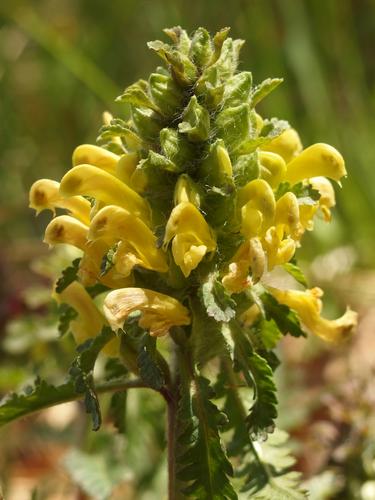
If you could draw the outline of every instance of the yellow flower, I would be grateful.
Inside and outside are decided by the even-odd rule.
[[[53,296],[58,303],[64,303],[69,305],[78,313],[76,318],[70,322],[70,329],[74,337],[76,344],[82,344],[85,340],[97,336],[101,331],[103,327],[107,323],[105,319],[98,309],[90,296],[83,286],[79,282],[74,281],[59,294],[54,292]],[[107,355],[116,355],[119,351],[119,339],[117,338],[108,343],[103,350]]]
[[[275,153],[267,151],[260,151],[258,156],[260,165],[260,172],[261,178],[269,183],[273,189],[276,189],[285,176],[286,170],[286,164],[283,158],[279,155]]]
[[[110,292],[107,296],[104,302],[104,313],[113,330],[116,331],[122,328],[125,321],[133,311],[141,311],[141,317],[139,321],[139,326],[148,330],[151,336],[161,336],[167,334],[171,326],[190,325],[190,319],[188,309],[175,299],[167,295],[146,289],[138,288],[124,288]]]
[[[297,198],[292,192],[288,192],[279,198],[276,204],[275,215],[275,223],[276,227],[281,226],[282,231],[291,236],[294,240],[299,240],[303,232],[303,228],[300,222],[300,211]]]
[[[290,162],[294,157],[301,153],[302,149],[303,149],[300,138],[297,132],[292,128],[286,130],[278,137],[277,137],[270,142],[260,148],[263,150],[275,153],[279,155],[284,159],[286,163]]]
[[[254,282],[259,281],[259,280],[265,271],[266,265],[266,257],[259,238],[252,238],[241,244],[231,261],[228,267],[228,271],[223,277],[222,282],[226,289],[232,293],[239,293],[250,286],[253,283],[249,276],[250,268],[251,270],[251,275]]]
[[[245,237],[250,238],[260,235],[263,235],[273,222],[275,214],[276,202],[271,186],[264,179],[255,179],[247,184],[239,191],[238,200],[238,205],[241,209],[242,220],[241,231]]]
[[[90,220],[90,215],[91,205],[86,199],[81,196],[74,196],[68,199],[62,197],[59,192],[60,184],[55,181],[47,179],[40,179],[31,186],[29,197],[29,207],[35,210],[37,214],[44,210],[51,210],[55,215],[55,209],[60,208],[68,210],[69,214],[78,219],[83,223],[88,224]]]
[[[172,211],[166,226],[164,242],[164,250],[172,239],[172,252],[175,262],[181,269],[185,277],[189,276],[192,270],[196,268],[206,254],[215,251],[216,247],[216,242],[213,237],[209,226],[200,212],[191,202],[182,202],[175,207]]]
[[[70,216],[58,216],[51,221],[46,228],[44,242],[52,246],[59,244],[68,244],[76,247],[83,251],[83,255],[80,264],[78,274],[80,280],[85,286],[89,286],[93,285],[99,281],[111,288],[128,285],[132,282],[123,275],[117,276],[115,270],[111,270],[105,275],[101,277],[101,265],[103,257],[108,251],[110,246],[102,240],[92,242],[88,241],[88,237],[89,227]]]
[[[91,165],[81,165],[73,168],[61,179],[60,192],[63,196],[68,197],[76,195],[82,195],[91,196],[104,203],[118,205],[128,210],[148,223],[150,220],[150,209],[147,201],[123,182],[107,172]]]
[[[344,160],[342,156],[336,149],[329,145],[321,143],[317,143],[307,148],[300,154],[288,163],[285,179],[288,183],[295,184],[306,179],[313,177],[321,176],[328,177],[339,182],[343,176],[346,176],[346,172]]]
[[[167,272],[168,268],[166,257],[163,251],[157,248],[157,239],[147,225],[140,219],[121,207],[111,205],[103,208],[96,214],[91,223],[88,238],[92,240],[102,239],[107,242],[109,246],[113,246],[117,242],[121,241],[114,258],[114,262],[117,270],[125,276],[129,275],[135,265],[139,265],[145,268],[161,272]]]
[[[139,157],[136,152],[127,153],[122,155],[119,160],[116,166],[116,175],[119,179],[127,184],[127,185],[132,186],[131,181],[132,176],[139,162]]]
[[[319,205],[324,217],[325,221],[329,222],[331,219],[331,213],[330,208],[335,207],[335,193],[332,184],[327,178],[319,176],[321,177],[314,177],[310,179],[310,183],[314,189],[316,189],[320,194]]]
[[[196,187],[193,182],[188,175],[182,173],[179,177],[175,186],[174,193],[174,204],[177,205],[183,202],[190,202],[194,205],[199,208],[200,206],[200,196]]]
[[[291,238],[283,238],[283,230],[274,226],[271,226],[266,233],[266,234],[262,241],[263,247],[267,255],[268,271],[272,270],[277,265],[281,265],[288,262],[294,255],[296,248],[296,242]]]
[[[322,302],[320,298],[323,294],[322,290],[317,287],[306,291],[286,290],[280,290],[269,287],[269,290],[279,303],[287,305],[296,312],[304,326],[310,331],[326,341],[335,342],[345,339],[350,333],[357,323],[357,313],[348,308],[344,315],[335,320],[329,320],[321,316]]]
[[[115,174],[117,166],[120,156],[109,151],[103,148],[93,145],[88,144],[84,144],[79,146],[74,150],[73,155],[72,161],[74,166],[78,166],[84,164],[88,164],[99,168],[111,174]]]

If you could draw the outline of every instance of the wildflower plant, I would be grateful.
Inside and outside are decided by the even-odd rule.
[[[235,499],[240,491],[252,498],[305,498],[297,473],[288,471],[293,461],[283,448],[286,436],[275,428],[277,400],[274,372],[280,362],[274,350],[283,335],[305,336],[308,331],[331,343],[346,338],[356,323],[356,313],[348,309],[340,319],[330,320],[321,317],[322,289],[306,289],[306,282],[294,258],[305,231],[312,231],[316,215],[329,222],[335,197],[331,181],[338,183],[346,174],[344,161],[337,149],[322,143],[303,148],[298,133],[283,119],[260,117],[255,106],[281,83],[281,79],[268,79],[255,86],[250,71],[238,71],[239,53],[244,41],[228,38],[228,28],[211,37],[205,29],[199,27],[191,37],[180,27],[165,30],[172,43],[154,41],[148,45],[165,63],[147,78],[130,85],[117,100],[130,106],[131,119],[112,118],[107,112],[96,145],[81,145],[73,152],[73,166],[59,182],[47,179],[37,180],[30,190],[30,206],[38,212],[48,209],[54,214],[46,229],[44,241],[52,247],[64,243],[77,247],[81,253],[54,286],[54,299],[64,306],[64,330],[73,333],[78,348],[66,383],[53,388],[39,381],[32,395],[14,396],[0,408],[2,423],[42,407],[82,395],[96,431],[101,421],[98,393],[109,391],[120,391],[139,386],[159,392],[167,402],[169,498]],[[120,359],[127,369],[122,379],[94,380],[93,371],[98,353]],[[56,215],[56,209],[64,209],[64,215]]]

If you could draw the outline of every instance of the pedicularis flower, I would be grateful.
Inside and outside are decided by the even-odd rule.
[[[320,317],[320,290],[278,290],[267,286],[263,280],[276,267],[284,266],[292,260],[305,232],[313,229],[315,215],[330,220],[335,198],[331,181],[338,183],[346,174],[344,159],[334,147],[321,143],[303,148],[299,135],[285,120],[261,118],[255,106],[282,81],[270,78],[259,85],[253,85],[251,72],[236,70],[242,41],[229,39],[227,28],[211,38],[203,28],[198,29],[190,39],[181,27],[165,31],[173,41],[171,45],[156,40],[148,45],[166,64],[166,68],[158,67],[148,80],[140,80],[128,87],[117,100],[130,105],[131,118],[124,120],[106,114],[97,145],[81,145],[73,152],[73,165],[60,182],[44,179],[35,182],[30,191],[30,206],[37,211],[63,209],[68,213],[53,218],[46,228],[45,241],[48,245],[67,244],[80,248],[82,255],[75,281],[58,294],[58,300],[71,305],[80,315],[71,328],[78,342],[96,334],[107,321],[115,331],[121,330],[128,318],[138,312],[138,325],[154,337],[164,335],[176,327],[183,327],[189,338],[189,329],[198,308],[221,322],[247,316],[246,326],[253,322],[262,311],[262,297],[267,294],[294,311],[306,328],[328,341],[335,341],[346,335],[356,322],[356,314],[349,310],[340,319],[332,321]],[[85,289],[99,284],[107,294],[101,314]],[[221,303],[230,304],[234,312],[220,314]]]

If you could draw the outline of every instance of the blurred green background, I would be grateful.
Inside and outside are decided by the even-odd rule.
[[[21,293],[35,278],[29,271],[29,263],[45,250],[41,238],[48,215],[42,214],[37,220],[28,208],[28,188],[40,177],[59,179],[71,164],[71,153],[78,144],[95,141],[104,110],[109,110],[116,116],[122,116],[126,109],[113,101],[123,88],[139,78],[147,76],[160,61],[146,47],[146,41],[163,38],[162,28],[181,24],[189,33],[201,25],[214,32],[225,26],[232,27],[232,36],[246,40],[241,56],[241,69],[252,70],[255,83],[269,77],[284,77],[284,82],[259,108],[261,115],[287,119],[300,133],[303,143],[326,142],[336,147],[345,156],[349,177],[337,191],[338,204],[331,225],[317,223],[315,232],[306,236],[300,254],[314,284],[323,283],[340,305],[348,301],[367,314],[374,302],[375,204],[375,2],[371,0],[208,0],[113,0],[106,2],[98,0],[47,0],[29,1],[3,0],[0,5],[0,327],[24,312],[28,307]],[[369,331],[375,320],[365,328]]]

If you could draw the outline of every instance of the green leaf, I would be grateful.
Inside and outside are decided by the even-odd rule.
[[[114,332],[108,327],[104,327],[101,333],[94,338],[88,340],[77,347],[78,355],[73,362],[69,372],[74,382],[76,393],[84,395],[84,399],[86,411],[92,416],[93,430],[99,430],[101,423],[101,415],[99,403],[95,390],[93,375],[93,371],[96,360],[100,352],[107,343],[115,337]]]
[[[234,151],[240,147],[242,143],[244,143],[249,136],[251,128],[250,115],[250,106],[246,103],[234,107],[226,108],[218,114],[215,122],[217,137],[223,139],[227,148],[230,153]]]
[[[115,427],[119,433],[124,434],[126,430],[126,420],[127,398],[127,394],[126,390],[121,392],[116,392],[112,395],[109,408],[108,415],[112,420]]]
[[[77,279],[77,274],[81,258],[78,258],[72,261],[72,265],[63,270],[61,277],[57,280],[55,288],[56,293],[60,293],[68,287],[71,283]]]
[[[262,82],[253,89],[251,96],[251,102],[253,108],[270,93],[281,83],[283,82],[283,78],[268,78]]]
[[[186,170],[187,164],[192,161],[193,155],[193,149],[184,136],[180,134],[177,130],[170,128],[163,128],[160,133],[160,142],[162,150],[165,156],[178,167],[178,170],[181,171]]]
[[[190,141],[197,142],[205,141],[209,138],[210,122],[210,115],[206,109],[198,103],[196,96],[192,96],[183,114],[183,121],[178,126],[179,132],[187,135]]]
[[[154,111],[148,108],[132,106],[132,119],[137,132],[142,139],[147,142],[156,142],[158,138],[160,131],[163,126],[158,114]]]
[[[133,151],[137,151],[143,148],[143,143],[141,139],[130,127],[127,123],[120,119],[116,118],[117,119],[113,119],[109,125],[105,125],[101,127],[97,141],[98,144],[102,144],[104,142],[111,141],[114,139],[119,138],[123,140],[128,150]]]
[[[156,347],[156,339],[146,333],[143,338],[142,344],[138,356],[137,361],[139,369],[139,373],[142,379],[147,385],[156,390],[160,390],[166,383],[163,371],[160,365],[160,358],[158,359]]]
[[[239,156],[233,166],[233,174],[235,183],[238,188],[243,186],[252,180],[259,178],[260,172],[260,168],[257,151],[252,153]]]
[[[229,79],[226,83],[223,98],[223,107],[235,107],[247,102],[248,101],[252,85],[252,76],[251,72],[240,72]]]
[[[75,392],[73,382],[70,381],[58,386],[50,385],[45,381],[37,378],[33,387],[28,387],[23,393],[13,393],[5,397],[0,403],[0,427],[12,421],[51,406],[75,399]]]
[[[94,500],[107,500],[111,495],[115,487],[126,478],[123,464],[117,464],[102,453],[98,454],[90,455],[79,450],[73,449],[65,455],[62,462],[64,467],[73,479],[82,489],[86,493]]]
[[[70,322],[77,318],[78,314],[76,310],[72,307],[64,303],[59,305],[58,310],[58,330],[61,337],[68,332],[70,328]]]
[[[257,436],[265,436],[267,432],[272,432],[274,428],[274,421],[277,416],[277,401],[276,394],[277,390],[273,378],[273,372],[266,360],[253,350],[251,345],[241,328],[236,322],[231,322],[231,329],[235,345],[234,354],[235,361],[243,373],[247,383],[253,390],[253,395],[254,403],[247,418],[247,423],[249,431],[253,439],[257,439]]]
[[[283,268],[299,283],[306,287],[308,286],[306,278],[301,270],[297,265],[290,262],[283,264]]]
[[[205,308],[198,299],[191,299],[190,308],[192,316],[192,331],[190,339],[191,348],[193,352],[195,362],[202,367],[211,359],[228,352],[228,347],[223,334],[221,325],[217,323],[217,321],[207,315]]]
[[[212,317],[219,322],[229,322],[236,314],[236,303],[226,291],[223,285],[218,279],[217,273],[211,273],[208,277],[207,281],[201,286],[201,298],[204,306],[205,306],[208,316]]]
[[[225,417],[210,400],[214,396],[213,391],[208,380],[200,376],[196,376],[191,387],[185,387],[185,391],[182,395],[182,403],[180,407],[178,418],[178,426],[180,433],[178,438],[181,450],[177,458],[178,469],[177,476],[180,481],[191,483],[182,490],[185,498],[206,500],[215,498],[226,499],[237,499],[237,496],[230,482],[229,478],[233,473],[232,467],[224,451],[220,438],[219,429],[226,421]]]
[[[149,81],[150,93],[155,103],[161,110],[164,115],[168,117],[172,116],[177,113],[182,106],[183,99],[183,95],[181,91],[174,81],[171,76],[155,73],[150,75]]]
[[[116,98],[116,101],[130,104],[135,106],[139,106],[149,108],[158,113],[161,112],[157,105],[154,103],[148,94],[148,84],[145,80],[140,80],[126,88],[122,95]]]
[[[273,319],[283,335],[289,334],[295,337],[299,337],[301,336],[306,337],[306,333],[301,328],[300,322],[295,312],[293,311],[287,306],[283,304],[279,304],[275,298],[269,293],[266,292],[261,295],[261,300],[263,304],[267,319],[269,320]]]
[[[197,76],[197,68],[187,55],[171,46],[160,41],[156,40],[157,41],[148,42],[148,47],[156,52],[169,66],[173,77],[178,84],[185,88],[193,84]]]
[[[198,68],[202,68],[206,66],[211,61],[213,54],[213,49],[211,39],[209,34],[207,30],[201,27],[195,31],[193,36],[191,45],[190,50],[190,56],[191,58]]]
[[[288,434],[276,428],[274,433],[268,437],[268,440],[264,442],[257,442],[254,449],[255,453],[250,451],[245,464],[238,472],[239,476],[247,475],[245,483],[241,490],[249,493],[249,497],[259,500],[303,500],[307,498],[306,492],[302,488],[300,484],[301,474],[297,472],[290,471],[290,467],[294,465],[295,459],[291,456],[289,451],[285,445],[288,438]]]

